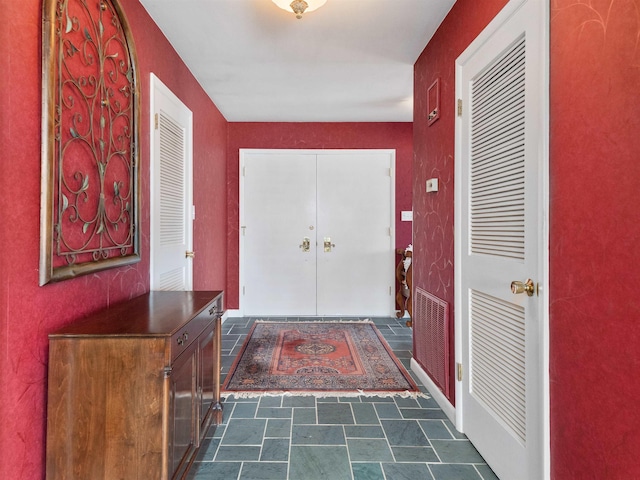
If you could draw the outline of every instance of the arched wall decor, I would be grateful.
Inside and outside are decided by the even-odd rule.
[[[139,155],[138,151],[139,125],[139,97],[136,56],[131,34],[124,13],[115,0],[43,0],[43,55],[42,178],[40,259],[40,285],[139,261]]]

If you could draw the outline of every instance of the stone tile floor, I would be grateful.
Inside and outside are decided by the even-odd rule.
[[[368,397],[263,396],[259,398],[240,399],[231,396],[224,400],[224,422],[209,431],[189,475],[190,480],[321,480],[493,480],[497,478],[465,436],[457,431],[432,398]],[[409,372],[412,346],[411,329],[405,326],[405,319],[385,318],[371,318]],[[255,318],[228,318],[223,324],[223,379],[227,374]],[[318,317],[308,318],[268,318],[268,320],[288,321],[323,320]],[[415,376],[413,377],[423,391],[428,393]]]

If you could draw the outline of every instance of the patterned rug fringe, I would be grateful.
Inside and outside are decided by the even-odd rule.
[[[307,323],[363,323],[376,324],[369,319],[330,319],[330,320],[319,318],[321,319],[306,320],[306,319],[302,322]],[[299,323],[299,320],[292,321],[281,319],[273,318],[275,319],[256,319],[254,323]]]
[[[257,392],[245,391],[222,391],[221,394],[225,400],[232,396],[237,399],[246,399],[266,397],[283,397],[306,396],[312,396],[317,398],[338,397],[346,397],[350,398],[359,397],[372,397],[389,398],[393,397],[408,398],[418,398],[431,399],[430,395],[424,392],[402,391],[393,392],[387,391],[373,392],[375,391],[341,392],[305,391],[294,391],[296,392],[284,391],[280,392],[274,391]]]

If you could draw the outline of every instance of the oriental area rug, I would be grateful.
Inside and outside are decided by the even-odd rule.
[[[326,396],[381,395],[417,395],[419,389],[399,360],[395,356],[377,328],[371,321],[347,322],[274,322],[256,321],[253,326],[222,387],[223,393],[243,397],[265,394],[318,395]]]

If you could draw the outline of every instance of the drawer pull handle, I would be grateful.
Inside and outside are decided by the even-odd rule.
[[[187,341],[188,339],[188,332],[185,332],[183,335],[184,341]]]
[[[182,346],[184,342],[184,341],[182,337],[178,337],[177,340],[178,345]]]
[[[217,305],[212,307],[209,310],[209,314],[211,315],[215,315],[217,312]]]

